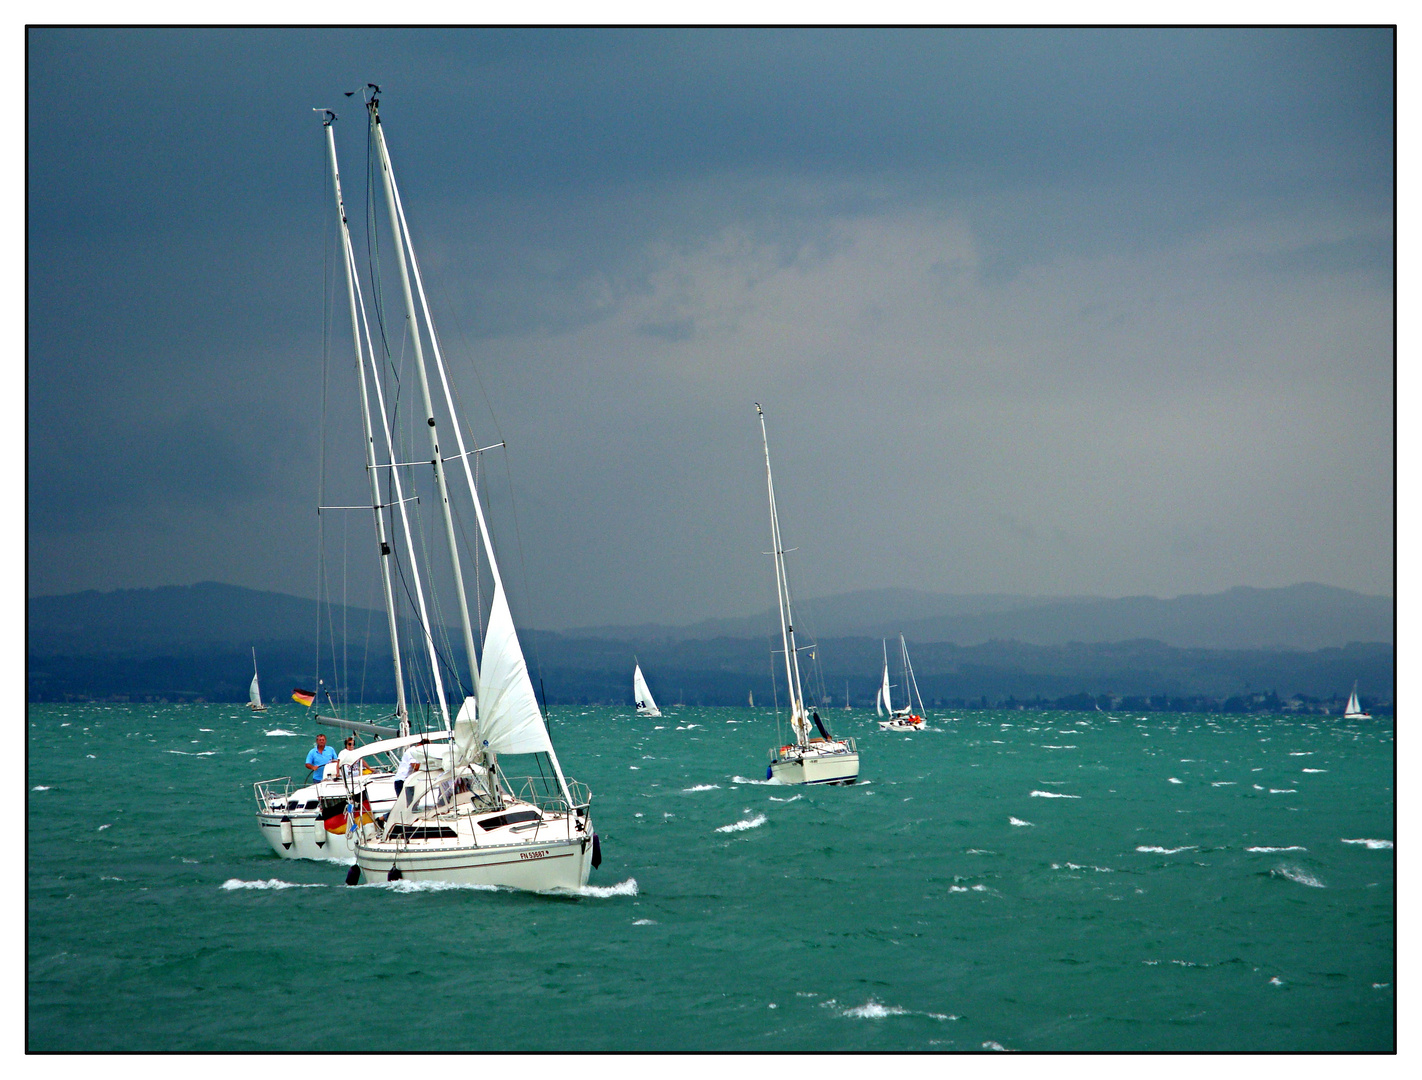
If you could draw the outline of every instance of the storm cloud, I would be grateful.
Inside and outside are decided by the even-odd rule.
[[[1393,36],[1388,30],[326,31],[29,30],[29,592],[221,581],[312,596],[324,358],[328,489],[359,495],[360,467],[329,427],[353,422],[345,309],[326,312],[332,213],[317,106],[333,107],[347,198],[363,252],[365,124],[354,90],[374,81],[439,327],[477,434],[509,441],[490,489],[500,542],[519,545],[519,620],[550,628],[622,621],[674,622],[760,610],[771,596],[763,467],[752,401],[766,406],[784,533],[803,595],[896,585],[961,593],[1156,595],[1309,581],[1389,593],[1393,558]]]

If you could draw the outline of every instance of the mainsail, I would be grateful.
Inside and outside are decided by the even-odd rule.
[[[661,714],[654,701],[639,665],[634,663],[633,692],[638,715],[654,717],[660,717]]]
[[[249,688],[249,701],[251,706],[255,709],[262,709],[263,707],[260,693],[258,677],[254,670],[254,675]]]

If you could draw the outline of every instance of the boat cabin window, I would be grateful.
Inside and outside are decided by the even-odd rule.
[[[479,825],[486,830],[490,830],[508,825],[524,822],[541,820],[541,815],[536,811],[519,811],[498,815],[480,820]]]
[[[396,824],[392,828],[387,839],[421,840],[428,839],[457,839],[457,832],[452,828],[440,826],[427,826]]]
[[[304,808],[308,810],[315,809],[319,806],[319,800],[313,799],[306,802]]]

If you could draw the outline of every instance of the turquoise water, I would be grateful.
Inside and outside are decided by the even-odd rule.
[[[590,785],[605,860],[580,899],[387,883],[348,889],[341,864],[277,860],[256,830],[252,781],[298,772],[315,730],[296,706],[279,706],[259,719],[232,705],[47,705],[28,708],[28,1045],[30,1050],[984,1050],[1389,1050],[1395,1043],[1393,858],[1393,732],[1390,722],[1346,723],[1318,718],[979,711],[931,716],[929,732],[882,734],[866,712],[828,714],[837,732],[859,738],[863,781],[852,788],[793,789],[762,782],[776,727],[768,709],[674,709],[657,721],[610,709],[554,709],[552,730],[567,772]]]

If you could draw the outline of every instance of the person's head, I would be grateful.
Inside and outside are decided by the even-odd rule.
[[[323,733],[316,736],[316,746],[317,750],[322,750],[325,748],[326,738]]]
[[[353,736],[349,736],[345,739],[344,746],[346,750],[353,750],[355,747],[355,741]]]

